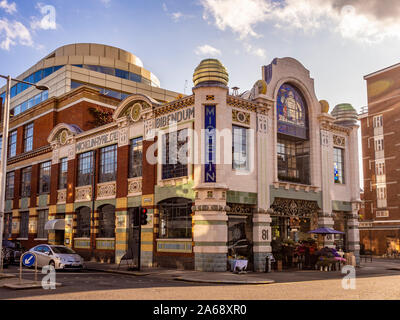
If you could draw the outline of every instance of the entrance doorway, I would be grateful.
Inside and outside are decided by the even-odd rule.
[[[253,241],[252,243],[253,235],[252,216],[246,215],[228,214],[228,255],[233,258],[242,259],[248,260],[248,265],[247,269],[252,271],[253,267]]]
[[[126,256],[126,260],[132,260],[131,265],[135,268],[139,268],[140,258],[139,260],[140,248],[140,219],[140,208],[138,207],[128,208],[128,248]]]
[[[58,245],[64,245],[65,234],[65,230],[55,230],[55,244]]]

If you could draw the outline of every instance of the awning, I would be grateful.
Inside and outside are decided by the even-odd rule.
[[[63,219],[55,219],[53,220],[49,220],[45,225],[45,230],[65,230],[65,220]]]

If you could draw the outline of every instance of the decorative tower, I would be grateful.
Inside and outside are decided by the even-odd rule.
[[[193,91],[195,98],[195,131],[199,140],[199,144],[195,149],[199,150],[194,170],[195,190],[196,197],[193,209],[193,218],[194,228],[193,232],[195,263],[195,270],[202,271],[227,271],[227,262],[228,218],[226,213],[228,209],[226,202],[227,187],[223,164],[217,162],[217,153],[224,148],[219,145],[216,129],[222,129],[231,127],[226,118],[227,111],[228,79],[228,74],[224,66],[216,59],[204,59],[195,70],[193,77],[194,86]]]

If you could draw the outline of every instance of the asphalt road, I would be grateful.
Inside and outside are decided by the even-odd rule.
[[[238,300],[311,299],[321,299],[325,300],[336,299],[400,299],[400,264],[392,261],[386,262],[382,260],[371,264],[364,264],[358,273],[355,284],[355,289],[344,289],[342,285],[344,276],[339,273],[322,272],[314,271],[291,273],[282,272],[269,274],[271,278],[275,277],[276,283],[264,285],[239,285],[201,284],[177,281],[172,278],[176,273],[153,274],[145,276],[138,276],[114,274],[94,271],[68,272],[57,272],[56,281],[63,284],[55,290],[33,289],[16,291],[1,287],[6,280],[0,280],[0,294],[0,299],[24,299],[84,300],[88,299],[103,300],[110,300],[114,299],[123,300],[185,300],[189,299],[198,300]],[[24,279],[34,279],[33,270],[24,269]],[[12,266],[6,272],[18,274],[18,267]],[[38,280],[42,279],[43,275],[39,273]]]

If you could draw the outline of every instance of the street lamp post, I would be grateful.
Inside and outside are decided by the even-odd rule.
[[[23,83],[33,86],[42,91],[49,90],[48,86],[41,85],[37,85],[33,83],[11,78],[11,76],[6,76],[0,75],[0,78],[7,79],[6,93],[6,97],[4,105],[3,120],[3,129],[2,142],[0,170],[1,174],[0,193],[0,273],[3,273],[3,243],[4,221],[5,202],[6,180],[7,164],[8,142],[9,120],[10,112],[11,89],[11,85],[12,81]]]

